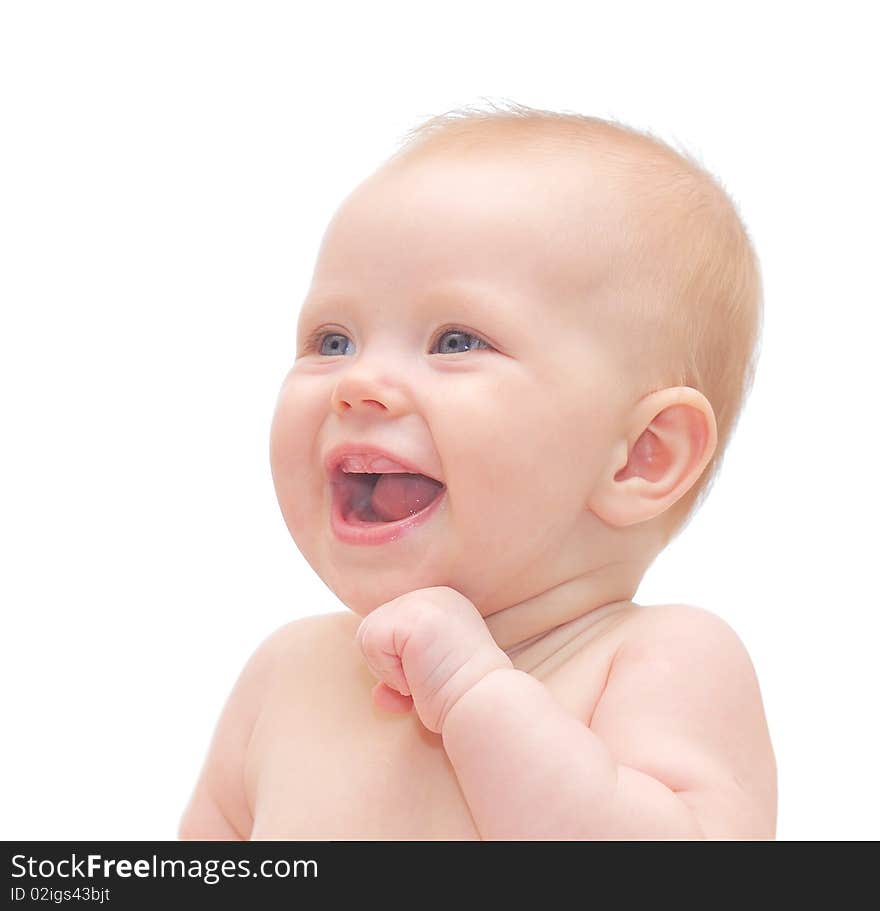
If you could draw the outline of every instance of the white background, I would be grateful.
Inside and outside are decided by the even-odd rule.
[[[345,609],[315,576],[290,539],[275,503],[268,462],[268,431],[276,393],[294,355],[295,320],[326,222],[347,193],[391,152],[402,134],[427,116],[487,98],[619,119],[685,145],[719,176],[739,205],[763,261],[767,318],[757,380],[719,481],[706,506],[645,577],[637,601],[695,603],[722,615],[741,635],[757,669],[778,760],[780,839],[880,837],[878,777],[878,359],[876,50],[865,4],[561,3],[175,3],[7,2],[0,7],[0,377],[2,388],[0,499],[2,639],[2,839],[173,839],[221,706],[246,659],[269,632],[296,616]]]

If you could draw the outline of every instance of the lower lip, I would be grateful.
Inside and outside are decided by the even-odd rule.
[[[395,541],[413,529],[425,523],[437,510],[446,497],[446,487],[426,508],[411,516],[392,522],[373,523],[360,521],[351,515],[347,521],[343,515],[343,499],[331,485],[331,527],[336,537],[345,543],[356,545],[379,545]]]

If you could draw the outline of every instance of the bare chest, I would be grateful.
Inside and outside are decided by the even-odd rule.
[[[374,682],[352,643],[344,642],[317,667],[285,667],[276,676],[253,733],[246,761],[246,787],[254,818],[252,838],[322,840],[476,840],[480,838],[439,735],[426,731],[414,711],[407,715],[391,715],[373,707],[370,692]],[[588,725],[602,692],[620,635],[618,628],[595,633],[548,656],[534,656],[516,656],[515,663],[541,680],[565,709]]]

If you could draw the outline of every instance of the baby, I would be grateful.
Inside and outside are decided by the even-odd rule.
[[[759,263],[733,204],[716,181],[692,159],[651,136],[613,122],[513,106],[486,111],[467,109],[433,118],[411,133],[399,151],[347,198],[327,228],[299,320],[296,360],[281,389],[271,433],[271,468],[284,521],[304,557],[349,610],[297,620],[272,633],[249,660],[227,701],[178,834],[189,839],[770,839],[776,837],[776,766],[755,671],[739,636],[715,614],[690,604],[642,606],[631,601],[647,568],[694,511],[717,467],[753,376],[761,310]]]

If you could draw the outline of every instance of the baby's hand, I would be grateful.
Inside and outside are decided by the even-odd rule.
[[[408,711],[413,703],[425,728],[440,734],[446,716],[462,695],[493,670],[511,668],[512,662],[491,636],[484,620],[472,603],[463,595],[449,587],[431,587],[407,593],[379,606],[363,620],[357,632],[357,639],[370,670],[381,681],[373,690],[374,700],[380,707],[394,711]]]

